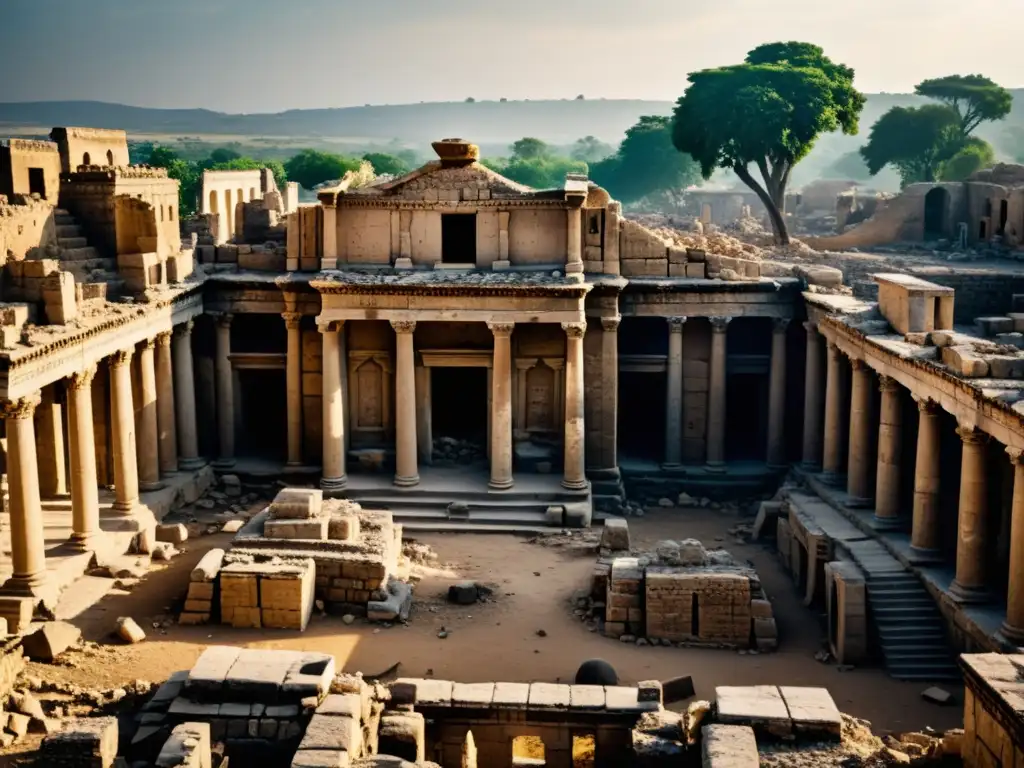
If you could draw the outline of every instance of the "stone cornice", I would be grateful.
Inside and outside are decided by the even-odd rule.
[[[486,200],[456,201],[434,201],[410,200],[393,197],[374,197],[338,196],[335,207],[340,211],[348,208],[402,210],[456,210],[477,209],[538,208],[564,210],[580,207],[572,201],[562,199],[540,198],[493,198]]]

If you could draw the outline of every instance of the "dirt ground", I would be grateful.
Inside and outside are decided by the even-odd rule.
[[[872,721],[875,732],[919,730],[927,725],[941,731],[962,724],[962,688],[943,686],[955,693],[958,704],[942,708],[919,698],[927,684],[894,682],[880,669],[861,668],[845,672],[813,659],[821,647],[822,617],[801,607],[794,588],[769,546],[737,543],[727,532],[739,520],[735,511],[660,509],[630,520],[633,547],[647,547],[664,538],[699,538],[709,547],[724,546],[740,561],[753,562],[774,605],[781,639],[778,653],[753,655],[721,650],[642,647],[613,640],[591,631],[571,614],[570,599],[575,590],[587,587],[595,556],[566,547],[544,546],[512,535],[436,534],[414,537],[437,551],[439,568],[419,583],[409,624],[386,627],[361,620],[346,626],[339,617],[314,616],[306,632],[242,630],[219,626],[178,627],[170,610],[184,593],[191,568],[208,548],[228,545],[228,534],[206,536],[187,542],[187,552],[140,582],[131,592],[113,592],[71,620],[83,630],[84,638],[101,643],[97,649],[71,652],[65,665],[30,664],[29,673],[47,680],[63,680],[91,689],[111,689],[138,679],[160,681],[176,670],[188,669],[208,644],[324,651],[335,655],[340,669],[374,675],[399,662],[401,676],[430,676],[466,681],[570,681],[582,660],[599,657],[612,663],[625,683],[693,674],[698,696],[710,698],[718,685],[784,684],[828,687],[841,711]],[[494,587],[494,601],[466,607],[450,606],[443,600],[450,582],[469,578]],[[112,644],[108,636],[118,616],[133,616],[150,636],[145,642],[131,647]]]

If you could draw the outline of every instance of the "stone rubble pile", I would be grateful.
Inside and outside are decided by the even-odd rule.
[[[442,436],[434,439],[432,456],[434,466],[453,466],[474,464],[485,459],[486,454],[482,446],[474,441]]]

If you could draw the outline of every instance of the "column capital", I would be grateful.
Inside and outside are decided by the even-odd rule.
[[[941,407],[935,400],[917,395],[913,395],[913,398],[917,404],[919,412],[926,415],[936,415],[941,412]]]
[[[1024,466],[1024,448],[1019,447],[1007,446],[1005,450],[1008,455],[1011,464],[1017,466]]]
[[[166,331],[157,334],[155,338],[156,344],[161,347],[165,348],[169,348],[171,343],[171,335],[172,335],[170,331]]]
[[[14,419],[31,419],[36,409],[41,402],[41,395],[38,391],[16,400],[6,400],[0,407],[0,418],[5,420]]]
[[[868,370],[869,368],[864,360],[859,358],[855,358],[851,357],[849,361],[852,371],[859,371]]]
[[[114,367],[120,367],[130,364],[133,354],[133,350],[129,349],[123,349],[114,352],[110,356],[110,364]]]
[[[173,330],[173,333],[180,338],[184,337],[185,338],[189,337],[194,327],[194,321],[190,319],[175,326]]]
[[[682,333],[688,318],[685,316],[672,316],[666,318],[669,328],[670,333]]]
[[[71,389],[76,390],[82,390],[90,388],[98,368],[94,365],[75,373],[68,377],[68,383]]]
[[[490,329],[494,336],[507,338],[511,336],[515,326],[515,322],[508,322],[486,321],[486,325]]]
[[[725,333],[728,325],[732,321],[732,316],[712,316],[708,318],[711,324],[713,333]]]
[[[600,319],[603,331],[607,333],[614,333],[618,331],[621,321],[621,316],[615,316],[613,317],[601,317]]]
[[[317,325],[318,331],[322,334],[340,332],[344,325],[345,320],[328,320],[324,321],[317,319]]]
[[[223,328],[230,328],[233,318],[233,313],[223,312],[213,314],[218,325]]]
[[[889,376],[883,375],[879,375],[879,391],[883,393],[890,392],[898,392],[901,385],[896,380]]]
[[[154,349],[155,345],[155,338],[146,338],[139,342],[138,345],[142,350],[150,350]]]
[[[397,334],[412,334],[415,330],[417,322],[413,320],[391,320],[390,323],[392,327]]]
[[[786,331],[791,321],[789,318],[773,318],[772,322],[773,328],[773,333],[780,334]]]
[[[964,444],[975,445],[980,445],[986,443],[989,439],[987,434],[970,425],[958,425],[955,431]]]
[[[813,338],[819,335],[818,326],[815,321],[808,320],[803,322],[802,324],[808,334],[808,338]]]
[[[299,330],[302,314],[297,312],[282,312],[282,317],[288,330]]]
[[[585,321],[577,323],[564,322],[560,324],[567,337],[575,339],[583,339],[587,325]]]

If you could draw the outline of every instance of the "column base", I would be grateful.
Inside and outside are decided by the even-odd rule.
[[[236,462],[235,458],[218,458],[212,462],[212,466],[217,469],[228,469],[234,467]]]
[[[122,517],[133,517],[139,505],[138,499],[126,502],[116,501],[112,504],[112,510]]]
[[[803,460],[799,465],[805,472],[815,474],[820,473],[822,469],[822,464],[819,462]]]
[[[81,552],[91,552],[96,548],[99,532],[93,532],[84,534],[72,533],[68,543],[71,549]]]
[[[1024,645],[1024,628],[1016,627],[1005,621],[1001,624],[1000,633],[1004,638],[1017,645]]]
[[[678,470],[682,468],[681,462],[665,462],[661,464],[661,470],[673,471]]]
[[[506,479],[499,478],[497,479],[493,478],[488,481],[488,488],[494,490],[506,490],[512,488],[514,485],[514,479],[510,477]]]
[[[286,462],[285,467],[293,469],[305,466],[301,460],[293,461],[290,460]]]
[[[561,483],[562,487],[571,490],[584,490],[589,487],[589,483],[585,478],[581,480],[572,480],[564,478]]]
[[[869,498],[863,497],[850,496],[844,503],[844,506],[851,509],[870,509],[873,505],[873,500]]]
[[[139,490],[143,492],[151,492],[160,490],[166,487],[166,484],[158,480],[159,481],[140,481],[139,486]]]
[[[902,528],[903,519],[897,516],[880,516],[876,513],[872,518],[872,525],[875,530],[882,531],[890,531]]]
[[[845,487],[845,475],[841,473],[828,470],[824,470],[820,475],[822,482],[835,487]]]
[[[342,477],[328,478],[321,478],[320,483],[320,487],[324,492],[329,494],[343,492],[347,487],[347,476],[340,476]]]
[[[720,474],[725,473],[726,469],[726,463],[722,461],[708,461],[705,465],[705,471],[709,473]]]
[[[393,482],[395,486],[402,487],[413,487],[419,484],[420,478],[418,474],[411,476],[400,476],[396,475]]]
[[[179,464],[178,462],[179,471],[191,471],[201,468],[207,464],[207,462],[204,458],[200,457],[187,458],[179,457]]]
[[[49,608],[55,607],[58,596],[58,591],[50,581],[48,573],[44,570],[39,573],[26,576],[20,575],[14,575],[0,586],[0,594],[9,596],[34,598]]]
[[[950,587],[950,593],[958,602],[966,604],[983,603],[988,601],[990,596],[989,591],[984,587],[979,587],[963,586],[954,579]]]
[[[912,562],[917,563],[934,563],[943,561],[943,555],[940,549],[932,548],[922,548],[912,545],[910,545],[909,552],[912,558]]]

